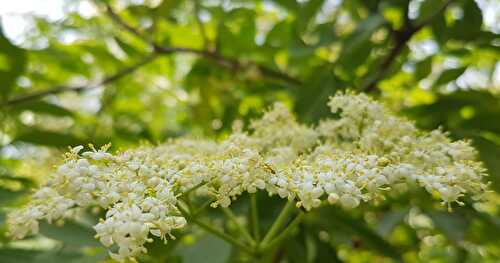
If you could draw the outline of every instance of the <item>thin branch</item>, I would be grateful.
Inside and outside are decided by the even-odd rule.
[[[106,10],[106,14],[116,23],[134,35],[144,40],[150,44],[154,43],[145,35],[140,32],[140,30],[130,25],[123,20],[114,10],[109,3],[105,2],[104,3]]]
[[[413,25],[409,19],[407,19],[407,13],[405,16],[405,24],[403,30],[396,30],[392,32],[395,39],[395,43],[394,47],[390,50],[388,54],[381,62],[377,67],[378,71],[376,72],[375,76],[368,78],[362,86],[361,90],[367,92],[373,91],[377,88],[377,84],[383,79],[390,70],[391,66],[403,50],[412,37],[424,27],[433,21],[434,18],[444,11],[454,0],[448,0],[431,16],[417,25]]]
[[[56,86],[56,87],[27,94],[25,95],[20,95],[4,102],[0,104],[0,108],[5,107],[38,99],[49,95],[53,95],[66,92],[78,92],[98,88],[104,86],[120,79],[134,72],[141,67],[151,62],[158,57],[158,54],[154,53],[148,56],[147,56],[136,63],[102,79],[96,83],[92,84],[91,83],[83,85],[71,86]]]
[[[215,62],[219,65],[227,68],[233,71],[240,71],[252,66],[256,67],[262,74],[268,77],[286,82],[295,85],[301,85],[302,81],[285,73],[268,67],[252,61],[241,61],[237,59],[225,56],[218,52],[206,48],[204,49],[200,49],[184,47],[160,45],[151,40],[140,32],[140,30],[131,25],[126,22],[115,12],[111,6],[107,4],[106,9],[108,16],[119,25],[128,31],[153,47],[154,50],[159,53],[169,54],[178,53],[185,53],[197,55],[211,60]]]
[[[254,62],[243,62],[233,58],[227,57],[215,51],[185,47],[162,46],[155,43],[136,28],[125,22],[112,8],[109,4],[106,4],[106,12],[112,20],[132,34],[138,37],[153,47],[153,52],[148,56],[136,64],[126,68],[110,76],[103,79],[96,84],[90,84],[75,86],[57,86],[53,88],[24,95],[19,96],[2,103],[0,103],[0,107],[5,107],[41,98],[48,95],[52,95],[71,91],[76,92],[101,87],[125,76],[133,72],[142,66],[150,62],[159,55],[167,55],[177,53],[184,53],[197,55],[213,61],[217,64],[233,71],[240,71],[252,66],[256,67],[262,74],[268,77],[286,82],[293,85],[301,85],[302,81],[287,74]]]

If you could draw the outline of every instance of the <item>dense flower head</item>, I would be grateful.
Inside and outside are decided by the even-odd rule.
[[[18,238],[38,232],[38,220],[51,221],[74,217],[81,209],[98,206],[108,211],[94,228],[98,239],[107,247],[116,245],[118,249],[110,253],[114,259],[121,260],[146,252],[144,245],[153,236],[173,238],[171,231],[185,226],[187,222],[178,209],[178,203],[186,191],[212,199],[212,207],[228,207],[243,192],[254,193],[260,189],[293,201],[308,211],[323,204],[338,204],[347,208],[353,208],[382,196],[395,185],[419,186],[441,198],[444,203],[461,202],[460,198],[467,194],[474,198],[480,198],[486,190],[486,185],[482,180],[485,173],[480,162],[475,161],[475,150],[465,141],[451,141],[446,134],[438,130],[429,133],[420,131],[409,121],[391,114],[384,106],[365,95],[346,92],[333,96],[328,104],[335,116],[321,122],[316,128],[299,124],[283,104],[277,104],[260,119],[251,123],[249,133],[238,130],[222,141],[183,138],[168,141],[161,145],[146,145],[113,154],[107,152],[108,147],[82,153],[83,146],[74,147],[66,154],[65,159],[45,185],[35,192],[30,202],[25,207],[10,213],[8,217],[11,235]]]

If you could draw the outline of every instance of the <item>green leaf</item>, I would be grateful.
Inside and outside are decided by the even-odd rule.
[[[14,142],[23,142],[47,146],[62,147],[79,145],[85,142],[81,139],[76,137],[70,134],[61,133],[57,132],[41,130],[36,128],[30,128],[30,130],[22,133],[15,138]]]
[[[5,211],[4,213],[1,209],[0,211],[0,226],[4,225],[6,221],[6,216]]]
[[[447,40],[449,39],[449,35],[450,33],[446,23],[445,16],[441,15],[440,16],[434,17],[431,22],[430,26],[431,26],[434,38],[442,45],[446,44]]]
[[[54,104],[43,101],[31,101],[33,102],[28,102],[22,103],[18,105],[13,109],[17,111],[29,110],[38,113],[50,114],[51,115],[63,117],[68,116],[70,117],[73,116],[73,113],[65,108]]]
[[[457,213],[453,213],[440,211],[434,211],[426,213],[432,220],[437,228],[443,232],[451,241],[456,242],[461,241],[464,239],[467,228],[467,222],[465,218],[461,214]]]
[[[500,192],[500,163],[499,159],[500,153],[500,145],[492,141],[482,137],[477,136],[473,138],[473,144],[479,152],[480,159],[484,162],[489,174],[488,180],[492,182],[493,188]]]
[[[32,187],[33,187],[37,184],[31,179],[26,177],[22,177],[14,176],[9,174],[1,173],[0,171],[0,182],[5,181],[17,182],[21,184],[22,186],[27,188]]]
[[[274,2],[279,5],[287,9],[291,12],[295,12],[299,9],[300,5],[294,0],[272,0],[272,2]]]
[[[390,211],[384,214],[380,221],[377,224],[375,229],[377,233],[383,237],[387,238],[392,232],[394,228],[402,222],[408,213],[410,209],[402,209],[400,210],[394,211]]]
[[[12,204],[16,202],[18,199],[28,193],[24,190],[14,191],[8,189],[2,188],[0,188],[0,205],[3,206],[7,206]]]
[[[301,5],[299,9],[298,10],[298,21],[301,29],[304,30],[307,26],[309,22],[316,14],[324,4],[325,0],[310,0]]]
[[[84,258],[88,256],[78,252],[72,252],[66,251],[62,252],[58,251],[48,251],[46,252],[38,254],[34,259],[33,262],[48,263],[78,263],[83,262]]]
[[[69,251],[65,249],[59,250],[61,249],[44,251],[40,250],[17,249],[9,248],[0,248],[0,263],[69,263],[91,263],[100,262],[105,258],[102,256],[107,254],[101,253],[94,255],[88,255],[78,252],[73,251]]]
[[[310,245],[310,237],[302,228],[298,228],[299,232],[294,236],[287,239],[285,244],[286,254],[288,259],[290,263],[295,263],[310,262],[309,258],[312,253]]]
[[[223,263],[227,262],[231,252],[231,246],[224,241],[214,236],[210,235],[206,235],[196,240],[194,244],[190,245],[184,244],[180,245],[176,250],[178,254],[182,257],[184,263],[197,263],[201,262],[212,263]]]
[[[95,231],[89,227],[83,225],[72,221],[65,221],[64,226],[58,226],[50,224],[43,222],[40,226],[40,233],[49,238],[57,240],[62,242],[67,245],[76,247],[93,246],[101,246],[100,242],[94,238]]]
[[[291,27],[292,27],[291,23],[285,20],[284,20],[275,24],[271,30],[267,33],[266,38],[265,45],[274,48],[282,48],[289,44],[291,33]]]
[[[155,14],[159,16],[162,16],[169,17],[172,12],[176,7],[182,3],[182,1],[174,0],[163,0],[160,5],[157,6],[154,10]]]
[[[165,243],[161,238],[157,237],[152,237],[153,242],[149,242],[145,244],[147,251],[147,256],[143,258],[149,258],[152,260],[143,260],[146,262],[178,262],[171,260],[178,255],[176,255],[171,252],[181,243],[185,232],[178,232],[174,231],[172,234],[177,238],[174,240],[169,240]],[[142,260],[139,262],[143,262]]]
[[[497,121],[489,121],[485,123],[478,124],[477,121],[473,121],[463,118],[460,113],[461,109],[466,108],[472,108],[474,113],[473,119],[482,118],[481,116],[492,116],[500,114],[500,100],[494,95],[487,91],[457,91],[450,94],[442,95],[438,96],[432,104],[426,104],[417,106],[406,110],[406,112],[416,119],[419,126],[428,129],[435,129],[442,126],[448,130],[475,130],[482,129],[494,131],[500,128]],[[464,138],[463,135],[459,137]],[[462,134],[464,131],[460,131]],[[489,117],[484,118],[489,119]],[[476,126],[471,125],[476,124]]]
[[[359,23],[355,31],[349,35],[343,43],[342,49],[338,61],[338,63],[344,66],[348,70],[354,70],[358,66],[365,62],[367,57],[368,57],[373,46],[370,40],[373,33],[386,22],[384,18],[380,14],[376,14],[371,16]]]
[[[432,69],[432,61],[433,57],[431,56],[428,57],[418,62],[415,66],[415,70],[414,77],[415,75],[415,80],[420,80],[426,77],[431,73]]]
[[[361,247],[362,246],[372,249],[386,256],[397,260],[401,260],[401,255],[399,250],[378,234],[367,225],[363,219],[359,219],[352,216],[341,210],[337,207],[326,207],[318,211],[319,219],[322,223],[323,227],[329,230],[332,236],[335,236],[337,231],[346,231],[352,235],[360,238]]]
[[[221,52],[230,56],[239,57],[249,53],[254,50],[256,45],[255,42],[256,27],[255,20],[255,13],[253,10],[244,8],[236,8],[227,13],[224,19],[224,24],[221,25],[217,37],[217,41],[220,46]]]
[[[453,26],[451,30],[452,36],[457,39],[464,40],[474,40],[481,32],[482,23],[483,19],[481,9],[477,6],[476,1],[466,0],[462,7],[463,12],[463,16]]]
[[[15,46],[10,43],[8,39],[4,36],[1,24],[0,25],[0,95],[5,101],[12,90],[17,79],[24,71],[25,66],[27,58],[24,50]]]
[[[33,263],[37,255],[38,255],[42,252],[41,251],[33,250],[22,249],[4,248],[0,248],[0,263]]]
[[[468,67],[458,67],[460,68],[455,68],[444,70],[437,79],[434,83],[434,87],[438,87],[442,85],[446,84],[456,79],[464,73],[467,68]]]
[[[135,47],[131,45],[117,37],[113,37],[117,44],[124,53],[126,53],[129,58],[132,58],[137,56],[141,54]]]
[[[298,93],[297,91],[295,109],[303,121],[313,122],[329,115],[330,111],[327,105],[328,98],[336,93],[343,82],[340,79],[336,77],[332,68],[330,67],[321,67],[316,70],[317,73],[310,79],[307,81],[308,85],[304,85],[298,88]]]
[[[496,217],[491,215],[487,213],[478,211],[469,205],[465,207],[464,211],[475,219],[481,220],[484,224],[488,226],[489,230],[490,229],[496,230],[492,233],[495,233],[500,232],[500,217],[496,216]],[[496,236],[496,238],[500,238],[500,237]]]
[[[335,263],[342,262],[339,258],[337,254],[337,250],[335,248],[329,241],[320,239],[319,234],[314,234],[316,232],[320,233],[319,232],[319,231],[312,229],[308,229],[308,233],[313,233],[310,235],[311,239],[314,243],[315,252],[314,255],[314,262],[317,263]]]
[[[417,24],[421,23],[428,20],[430,18],[434,16],[439,10],[443,4],[444,1],[440,0],[426,0],[421,3],[419,10],[419,14],[416,20]]]
[[[474,116],[469,119],[465,119],[460,125],[461,128],[472,131],[479,130],[483,131],[487,131],[495,133],[500,134],[500,123],[498,119],[500,115],[500,111],[484,112],[479,111],[474,114]]]

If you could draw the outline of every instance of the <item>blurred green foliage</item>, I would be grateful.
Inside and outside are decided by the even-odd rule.
[[[338,207],[323,208],[307,216],[294,235],[261,262],[498,262],[500,258],[500,137],[500,67],[499,2],[483,0],[348,0],[235,0],[199,0],[87,1],[68,1],[67,5],[74,7],[84,2],[91,3],[97,12],[89,17],[72,8],[62,20],[50,21],[41,17],[29,17],[32,26],[20,45],[15,45],[0,31],[0,262],[109,262],[105,250],[93,239],[94,232],[90,227],[97,217],[95,210],[76,222],[67,222],[61,227],[41,225],[41,234],[22,241],[11,241],[6,237],[5,214],[9,209],[24,204],[30,189],[44,180],[61,152],[70,145],[112,143],[114,149],[133,146],[145,141],[155,143],[180,135],[225,137],[235,122],[246,124],[275,101],[282,101],[292,108],[300,120],[313,124],[328,114],[327,98],[340,90],[351,89],[372,94],[426,129],[443,128],[454,137],[471,139],[489,172],[492,192],[489,202],[473,207],[469,204],[449,212],[418,191],[384,200],[378,205],[347,212]],[[176,233],[177,239],[164,244],[160,239],[149,244],[149,253],[139,262],[246,262],[249,258],[224,242],[195,229]],[[269,227],[281,207],[283,201],[258,194],[258,201],[262,226]],[[248,203],[245,196],[232,207],[239,216],[247,216]],[[215,211],[206,216],[221,221],[222,213]],[[220,222],[227,232],[235,231],[228,222]],[[495,16],[493,23],[486,24],[486,14]]]

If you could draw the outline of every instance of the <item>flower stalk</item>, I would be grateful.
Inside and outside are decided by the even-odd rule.
[[[292,221],[280,234],[266,244],[264,244],[260,247],[260,251],[263,252],[267,251],[273,248],[277,245],[278,245],[286,238],[290,235],[293,230],[302,220],[305,214],[305,213],[301,211]]]
[[[232,211],[228,208],[222,208],[223,213],[224,213],[229,220],[233,222],[237,228],[239,232],[248,243],[253,246],[255,245],[255,241],[253,239],[250,234],[245,227],[238,222],[238,220]]]
[[[268,246],[268,245],[271,240],[286,223],[289,216],[295,206],[294,202],[290,201],[288,201],[283,208],[273,224],[265,236],[260,244],[260,247],[264,247]]]
[[[241,249],[250,253],[254,252],[249,248],[249,247],[233,237],[213,227],[207,223],[200,220],[195,217],[191,216],[189,212],[184,208],[183,209],[182,205],[177,205],[177,207],[181,213],[186,219],[187,221],[195,224],[206,231],[216,236],[237,247]]]
[[[260,228],[258,216],[258,212],[257,199],[256,194],[251,194],[250,197],[250,209],[251,223],[252,231],[255,241],[259,242],[260,238]]]

